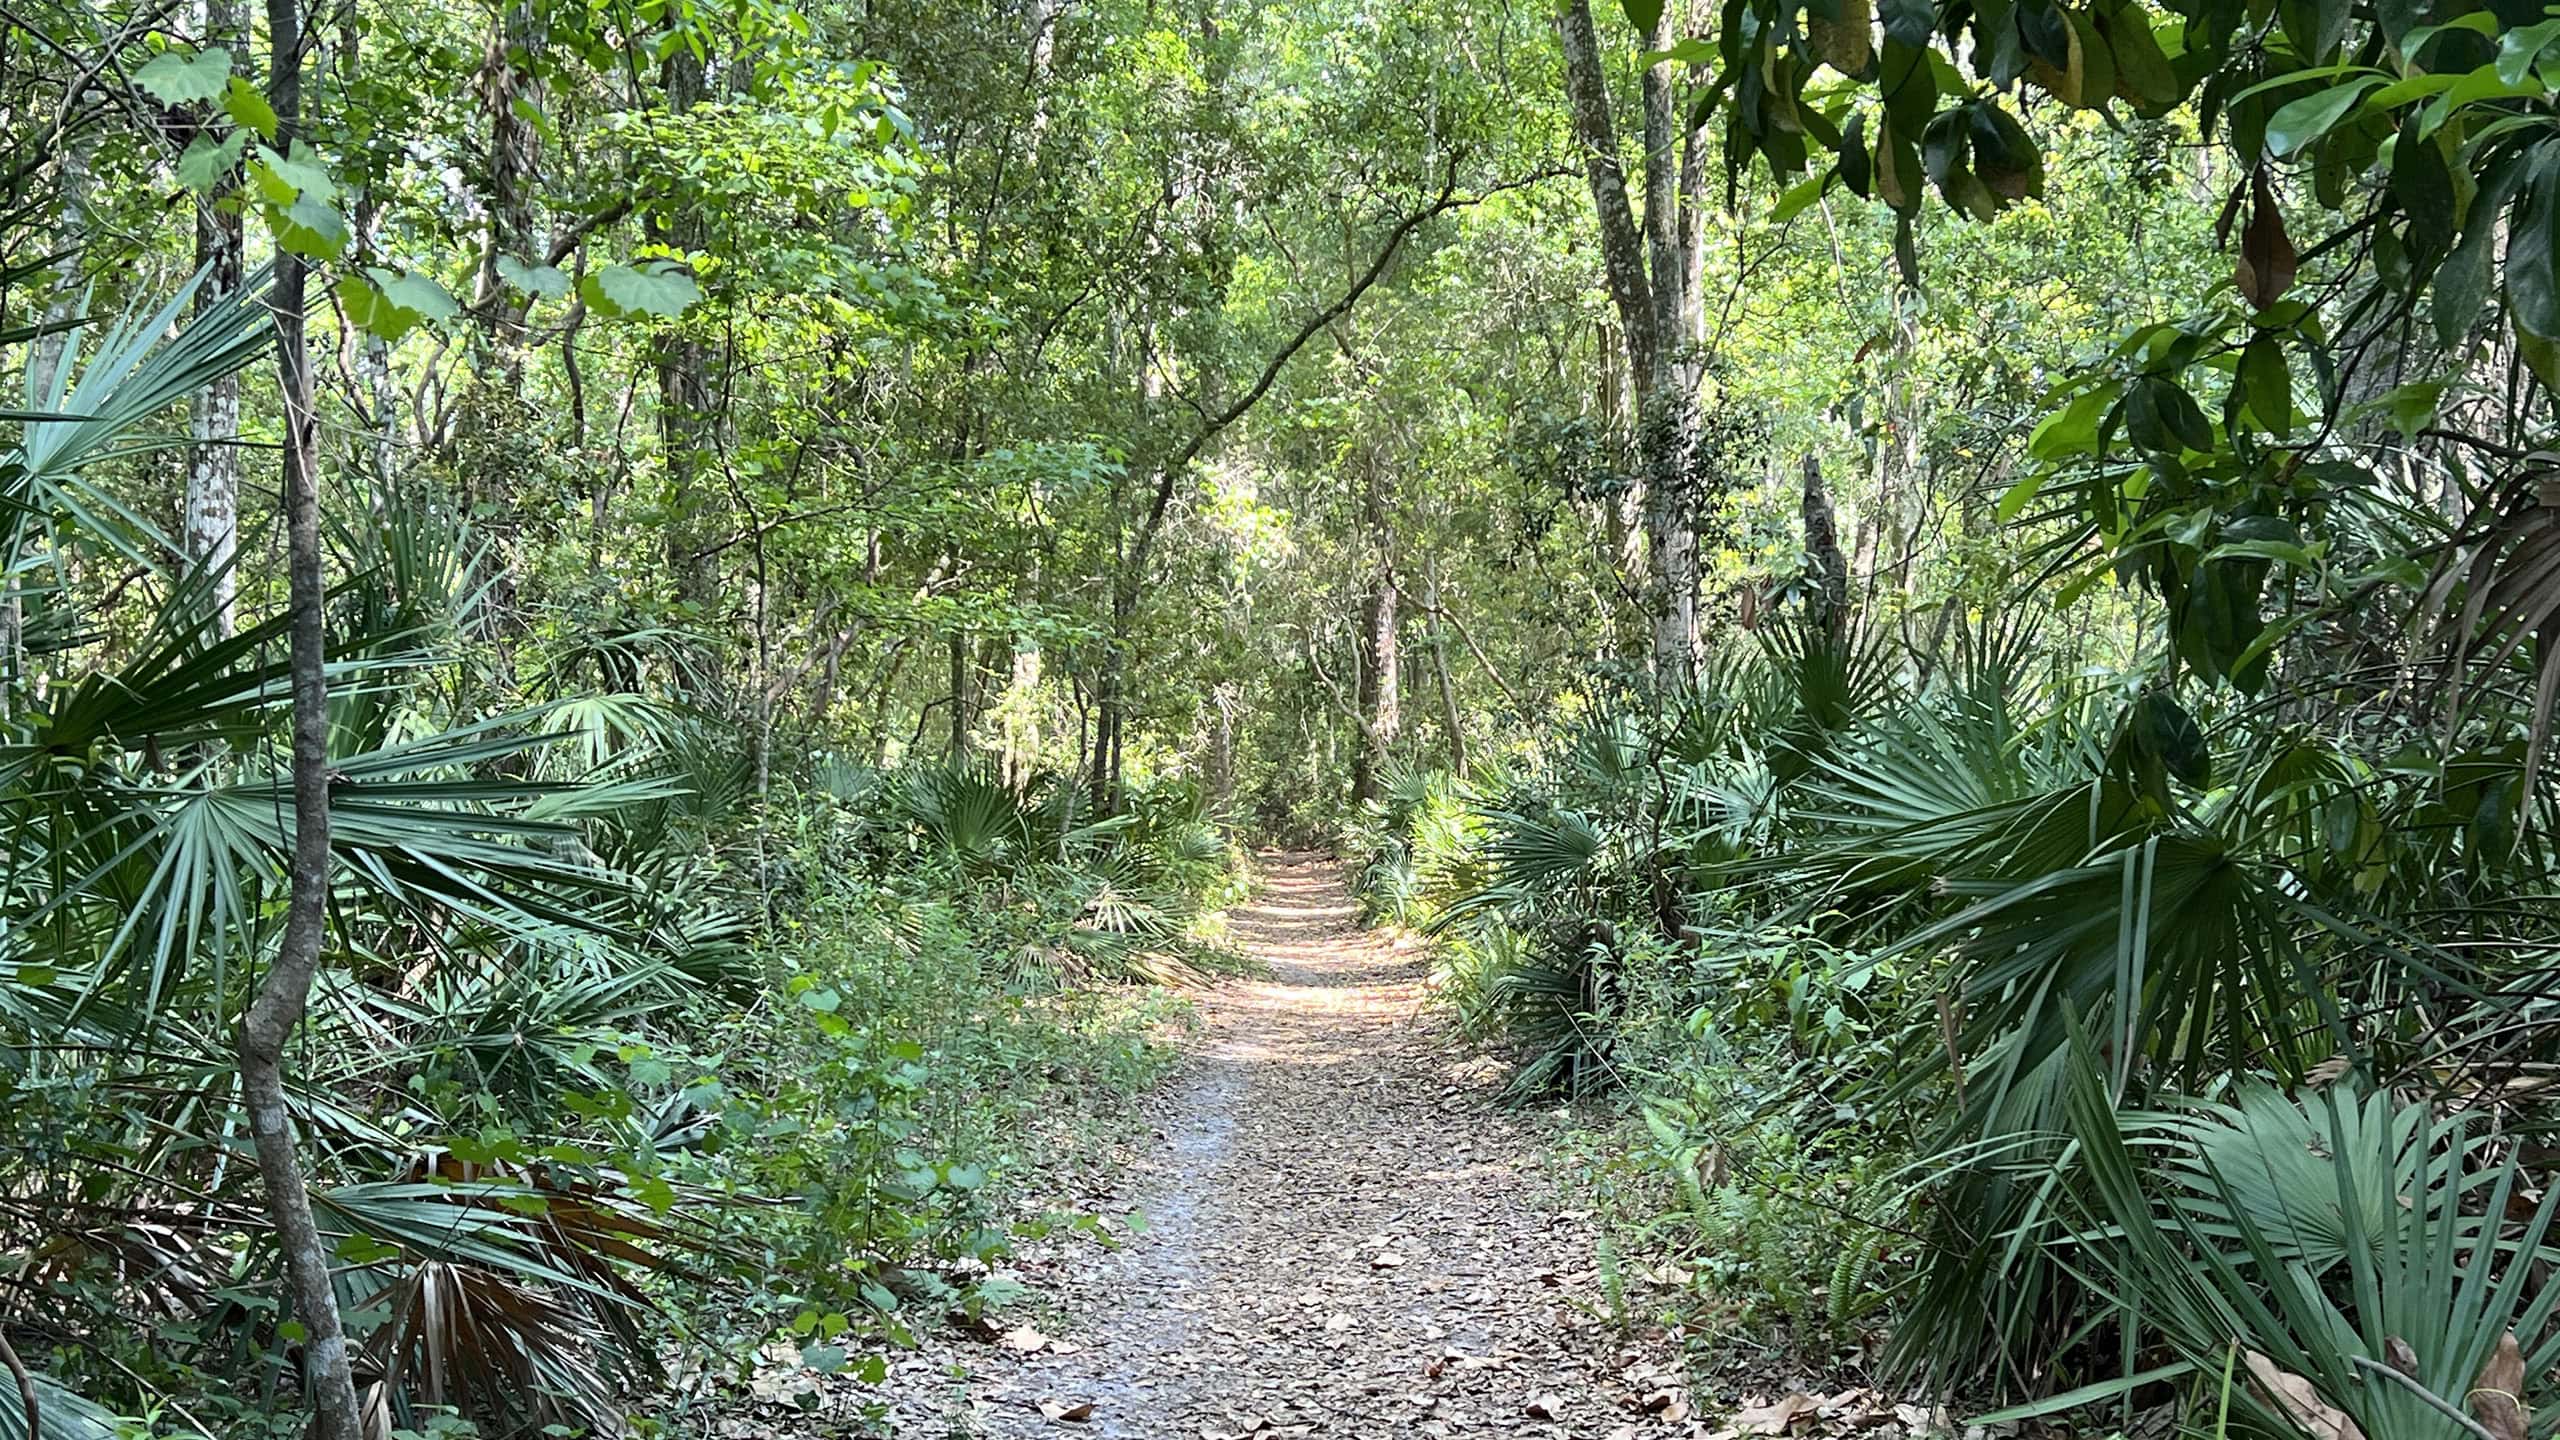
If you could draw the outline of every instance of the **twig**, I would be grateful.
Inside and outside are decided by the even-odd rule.
[[[8,1340],[4,1331],[0,1331],[0,1363],[4,1363],[14,1377],[23,1407],[28,1440],[42,1440],[41,1407],[32,1375]]]
[[[2459,1424],[2482,1440],[2499,1440],[2494,1433],[2420,1382],[2385,1363],[2364,1355],[2350,1355],[2349,1359],[2358,1368],[2381,1375],[2406,1388],[2427,1405]]]

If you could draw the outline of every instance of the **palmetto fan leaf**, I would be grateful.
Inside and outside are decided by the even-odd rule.
[[[2421,649],[2440,653],[2447,671],[2444,688],[2448,730],[2457,721],[2476,674],[2495,673],[2531,646],[2530,697],[2524,711],[2531,735],[2524,774],[2538,775],[2560,689],[2560,507],[2550,503],[2560,491],[2560,474],[2544,464],[2521,468],[2481,505],[2476,519],[2441,544],[2437,566],[2415,608]]]
[[[2214,1373],[2245,1350],[2262,1382],[2232,1388],[2232,1405],[2270,1433],[2288,1433],[2297,1423],[2263,1387],[2266,1374],[2293,1375],[2369,1436],[2402,1440],[2464,1440],[2475,1431],[2461,1416],[2490,1358],[2510,1335],[2523,1343],[2523,1412],[2547,1411],[2560,1339],[2552,1325],[2560,1287],[2542,1282],[2560,1190],[2536,1197],[2516,1158],[2483,1145],[2460,1120],[2439,1130],[2421,1106],[2326,1092],[2283,1119],[2263,1097],[2217,1118],[2222,1130],[2165,1127],[2183,1194],[2165,1202],[2143,1184],[2142,1126],[2123,1123],[2094,1065],[2076,1063],[2068,1085],[2070,1124],[2085,1156],[2092,1211],[2079,1243],[2123,1321],[2163,1340],[2192,1368]],[[2301,1151],[2306,1130],[2321,1143],[2318,1153]]]
[[[0,510],[9,540],[0,552],[15,561],[28,523],[36,515],[62,515],[148,567],[175,548],[149,523],[108,493],[85,483],[81,471],[103,459],[181,442],[148,437],[140,428],[187,396],[247,365],[273,336],[263,271],[179,326],[206,274],[201,271],[155,312],[129,318],[103,335],[83,364],[76,345],[66,345],[50,374],[31,364],[27,376],[27,409],[62,417],[28,422],[16,452],[0,460]]]
[[[119,981],[147,1015],[197,954],[245,939],[290,847],[291,786],[283,775],[252,775],[226,782],[201,769],[170,783],[108,765],[24,770],[16,794],[0,793],[0,807],[15,811],[13,883],[25,903],[10,938],[21,955],[41,936],[69,926],[96,941],[83,986],[93,997]],[[543,743],[532,716],[514,715],[334,760],[332,844],[343,881],[406,911],[444,910],[504,930],[593,926],[595,894],[619,891],[625,882],[588,860],[573,822],[528,813],[567,794],[561,785],[478,776],[489,764]]]
[[[987,766],[934,765],[917,769],[898,792],[908,820],[932,845],[966,864],[986,864],[1023,845],[1031,836],[1024,799]]]

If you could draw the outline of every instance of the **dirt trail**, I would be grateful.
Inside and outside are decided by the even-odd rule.
[[[1688,1425],[1642,1413],[1586,1307],[1595,1297],[1589,1234],[1546,1208],[1553,1186],[1534,1171],[1542,1143],[1527,1123],[1489,1109],[1481,1087],[1453,1081],[1450,1050],[1420,1007],[1423,954],[1361,929],[1338,866],[1317,856],[1266,857],[1255,899],[1232,915],[1236,938],[1271,970],[1268,979],[1230,981],[1203,996],[1205,1031],[1195,1057],[1164,1095],[1159,1144],[1124,1193],[1148,1220],[1147,1232],[1066,1282],[1074,1326],[1038,1354],[977,1346],[944,1433],[1210,1440],[1259,1434],[1358,1437],[1500,1435],[1615,1437],[1690,1434]]]

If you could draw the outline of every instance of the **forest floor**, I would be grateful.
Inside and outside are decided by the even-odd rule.
[[[1200,995],[1203,1025],[1191,1058],[1159,1095],[1154,1144],[1141,1149],[1107,1206],[1141,1212],[1147,1228],[1116,1251],[1093,1250],[1034,1281],[1061,1302],[1056,1337],[1019,1325],[992,1341],[921,1357],[891,1384],[902,1437],[1095,1435],[1139,1440],[1496,1435],[1624,1440],[1696,1434],[1671,1358],[1627,1349],[1602,1319],[1588,1223],[1551,1207],[1557,1187],[1537,1169],[1548,1139],[1535,1120],[1503,1113],[1423,1003],[1428,962],[1421,945],[1362,928],[1338,864],[1322,856],[1264,856],[1254,898],[1230,915],[1235,938],[1268,975],[1222,982]]]

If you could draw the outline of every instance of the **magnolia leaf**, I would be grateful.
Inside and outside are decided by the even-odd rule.
[[[2129,3],[2097,16],[2099,29],[2111,50],[2116,64],[2116,93],[2146,116],[2158,116],[2173,108],[2185,92],[2155,34],[2143,6]]]
[[[2366,74],[2288,103],[2274,113],[2266,127],[2266,144],[2280,157],[2289,157],[2331,130],[2362,100],[2367,91],[2385,82],[2382,76]]]
[[[2043,470],[2034,470],[2012,485],[1999,497],[1994,511],[1999,523],[2005,524],[2014,519],[2041,491],[2048,476]]]
[[[232,55],[226,50],[218,48],[199,52],[164,51],[134,71],[133,81],[165,104],[174,105],[208,102],[224,95],[231,77]]]
[[[2201,729],[2187,711],[2166,693],[2154,691],[2144,694],[2136,704],[2133,720],[2135,742],[2146,755],[2160,763],[2170,775],[2193,788],[2204,788],[2211,782],[2212,759]]]
[[[2511,316],[2518,331],[2546,340],[2560,335],[2560,166],[2553,163],[2547,151],[2536,162],[2532,179],[2514,207],[2505,254],[2505,277]]]
[[[2251,413],[2271,433],[2280,438],[2291,437],[2296,421],[2289,368],[2281,346],[2273,335],[2262,333],[2253,338],[2242,352],[2238,374]]]
[[[1837,172],[1833,170],[1817,174],[1789,188],[1781,197],[1770,213],[1769,219],[1772,224],[1783,224],[1818,201]]]
[[[2512,1330],[2502,1335],[2498,1344],[2469,1391],[2469,1404],[2481,1427],[2498,1440],[2527,1440],[2529,1426],[2520,1399],[2525,1386],[2525,1366],[2518,1338]]]
[[[2294,283],[2299,259],[2284,223],[2283,217],[2263,168],[2253,177],[2250,217],[2242,233],[2240,254],[2235,271],[2235,284],[2242,295],[2255,308],[2262,311],[2277,301]]]
[[[2265,1354],[2252,1350],[2245,1352],[2246,1368],[2262,1392],[2298,1429],[2315,1440],[2366,1440],[2361,1430],[2349,1415],[2326,1402],[2309,1380],[2285,1370]]]
[[[1816,51],[1831,68],[1843,75],[1856,76],[1866,71],[1874,57],[1873,20],[1870,0],[1840,0],[1837,20],[1816,18],[1810,21],[1810,38]]]

